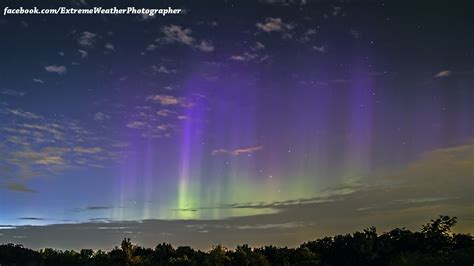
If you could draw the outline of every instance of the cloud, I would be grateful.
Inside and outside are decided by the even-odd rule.
[[[98,112],[94,114],[94,120],[99,121],[107,120],[110,119],[110,116],[101,112]]]
[[[37,191],[33,189],[27,187],[26,185],[17,183],[10,183],[4,186],[7,190],[9,190],[19,192],[25,192],[32,193],[36,193]]]
[[[33,162],[36,164],[43,165],[64,165],[64,159],[58,156],[46,156],[48,157],[44,157]]]
[[[29,112],[18,109],[6,109],[5,111],[13,115],[18,116],[29,119],[41,119],[42,117],[42,116]]]
[[[191,36],[192,30],[188,28],[184,28],[180,26],[176,25],[172,25],[168,26],[164,26],[162,30],[165,36],[163,40],[168,43],[181,43],[204,52],[212,52],[215,48],[210,41],[206,40],[197,41],[194,37]]]
[[[235,226],[236,229],[241,230],[259,230],[278,229],[289,229],[309,226],[314,224],[312,223],[308,223],[290,222],[286,222],[288,223],[266,224],[245,225],[241,225]]]
[[[250,61],[256,58],[257,58],[257,54],[255,54],[246,52],[241,55],[234,55],[230,57],[231,60],[238,61]]]
[[[253,51],[257,51],[260,50],[265,49],[265,45],[262,43],[257,41],[253,47],[251,48]]]
[[[313,46],[313,49],[321,53],[326,53],[327,51],[327,50],[326,46],[318,46],[320,47],[316,46]]]
[[[45,123],[41,125],[33,124],[29,124],[23,123],[25,124],[21,124],[21,127],[25,129],[32,129],[46,132],[52,135],[56,139],[62,139],[63,135],[63,133],[59,131],[60,125],[52,123],[48,124],[49,123]]]
[[[126,127],[136,129],[144,128],[148,125],[144,122],[138,121],[133,121],[129,122],[126,126]]]
[[[115,51],[115,47],[114,45],[110,43],[106,43],[104,46],[107,50],[111,51]]]
[[[150,44],[146,47],[146,51],[153,51],[157,49],[158,47],[158,46],[154,44]]]
[[[357,210],[361,211],[374,211],[392,213],[403,210],[407,210],[424,206],[446,206],[444,211],[448,211],[450,206],[472,206],[471,187],[465,185],[472,182],[472,165],[474,165],[474,142],[463,145],[438,149],[424,153],[414,162],[408,165],[403,169],[391,175],[386,176],[385,180],[389,182],[390,186],[384,188],[376,187],[368,187],[363,198],[366,203]],[[359,197],[361,193],[357,193],[353,197]],[[466,214],[462,214],[458,216],[463,216]]]
[[[166,117],[172,115],[177,115],[177,112],[167,109],[162,109],[156,112],[157,115]]]
[[[372,204],[362,207],[355,209],[358,211],[368,212],[379,211],[386,211],[392,209],[400,209],[409,208],[418,205],[423,205],[427,203],[436,204],[447,202],[451,200],[455,200],[458,198],[435,197],[430,198],[415,198],[401,199]]]
[[[41,221],[45,220],[44,218],[34,217],[20,217],[16,219],[20,220],[24,220],[37,221]]]
[[[453,71],[448,70],[444,70],[442,71],[441,71],[433,76],[433,78],[443,78],[451,76],[452,72]]]
[[[359,39],[361,35],[360,31],[353,29],[351,29],[350,31],[350,35],[354,38],[357,39]]]
[[[4,141],[0,147],[0,154],[2,158],[0,162],[0,174],[4,175],[7,169],[14,169],[6,174],[10,177],[20,178],[25,181],[54,176],[72,167],[99,167],[104,163],[114,162],[122,158],[117,148],[110,146],[113,141],[89,131],[82,127],[75,121],[63,117],[51,119],[17,109],[6,109],[0,109],[0,115],[6,116],[5,122],[0,129],[1,134]],[[16,189],[21,191],[21,186]]]
[[[255,147],[250,147],[234,149],[235,150],[220,149],[216,149],[211,152],[212,155],[221,155],[225,154],[228,155],[237,156],[241,154],[246,154],[253,153],[259,150],[263,149],[263,147],[261,146],[253,146]]]
[[[67,70],[65,66],[61,65],[49,65],[51,66],[46,66],[45,69],[47,72],[61,74],[59,75],[65,74]]]
[[[185,109],[190,108],[203,101],[205,97],[198,94],[191,94],[186,97],[181,97],[165,94],[157,94],[153,95],[149,95],[144,99],[146,100],[145,104],[136,106],[136,112],[131,113],[127,122],[126,127],[136,129],[141,135],[141,137],[149,139],[152,138],[166,138],[170,137],[179,130],[180,124],[177,120],[186,119],[188,117],[184,115]],[[170,71],[170,69],[162,69],[164,71]],[[159,70],[158,66],[154,69]]]
[[[50,151],[46,149],[40,151],[32,151],[28,150],[24,151],[17,151],[13,153],[14,157],[9,159],[9,162],[21,166],[25,163],[32,164],[48,166],[51,165],[56,165],[60,166],[65,165],[65,162],[61,155],[64,151]]]
[[[265,22],[264,23],[258,22],[256,25],[257,28],[265,32],[282,32],[288,30],[290,30],[294,27],[290,24],[287,24],[283,22],[281,18],[266,18]]]
[[[214,51],[214,47],[209,41],[203,40],[200,43],[194,47],[203,52],[210,52]]]
[[[169,74],[173,74],[177,72],[178,71],[174,69],[170,69],[165,66],[161,65],[162,66],[152,65],[151,67],[154,72],[158,73]]]
[[[86,31],[84,33],[83,31],[78,39],[78,44],[81,46],[88,48],[93,47],[94,43],[96,42],[97,34]]]
[[[345,14],[343,13],[342,12],[342,7],[340,6],[333,6],[332,14],[335,18],[336,17],[340,14],[342,13],[343,15]]]
[[[115,208],[108,206],[86,206],[88,207],[80,208],[75,208],[71,211],[76,212],[94,211],[106,210],[110,210]]]
[[[160,124],[162,125],[158,125],[156,128],[161,131],[166,131],[172,128],[173,126],[169,124]]]
[[[195,41],[195,39],[189,35],[192,33],[192,30],[187,28],[182,28],[181,26],[175,25],[172,25],[168,26],[164,26],[162,30],[162,31],[165,35],[164,40],[171,43],[175,42],[182,43],[188,45],[192,45]]]
[[[88,52],[84,50],[79,49],[78,51],[81,55],[81,58],[86,58],[88,56]]]
[[[232,55],[229,60],[239,61],[243,62],[250,61],[256,59],[258,59],[259,55],[258,52],[265,49],[265,45],[262,43],[257,41],[256,43],[249,48],[249,51],[247,51],[241,54]],[[261,62],[265,60],[267,56],[262,56],[259,61]]]
[[[94,154],[102,152],[103,149],[100,147],[84,147],[78,146],[73,148],[73,151],[80,153]]]
[[[42,80],[37,78],[33,78],[33,80],[36,84],[37,83],[43,84],[45,82]]]
[[[316,35],[317,33],[318,32],[314,29],[311,28],[307,30],[304,34],[306,36]]]
[[[9,96],[17,96],[21,97],[26,95],[26,92],[22,91],[18,91],[9,89],[0,89],[0,94],[3,94]]]
[[[147,99],[148,100],[160,103],[162,105],[183,105],[183,99],[179,98],[169,95],[150,95],[152,96],[148,96]]]

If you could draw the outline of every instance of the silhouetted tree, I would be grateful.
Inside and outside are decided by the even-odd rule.
[[[208,259],[208,263],[211,265],[219,266],[224,265],[228,265],[231,261],[229,256],[227,256],[227,249],[221,245],[218,245],[214,247],[213,248],[209,253]]]

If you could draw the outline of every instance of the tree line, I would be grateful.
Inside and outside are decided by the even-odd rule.
[[[21,245],[7,244],[0,245],[0,266],[11,265],[118,265],[124,266],[141,265],[279,265],[349,265],[354,266],[365,265],[428,265],[432,266],[451,265],[474,265],[474,238],[469,234],[453,234],[450,229],[456,224],[456,217],[440,216],[422,226],[420,231],[411,231],[404,228],[397,228],[379,235],[374,227],[367,228],[361,232],[324,238],[304,243],[295,248],[268,246],[257,248],[252,248],[247,245],[238,246],[232,250],[219,245],[215,246],[208,252],[196,250],[188,246],[182,246],[175,248],[170,244],[166,243],[158,244],[154,249],[142,247],[131,243],[130,239],[124,239],[120,246],[108,251],[85,249],[79,251],[67,250],[63,251],[48,248],[37,251],[25,248]]]

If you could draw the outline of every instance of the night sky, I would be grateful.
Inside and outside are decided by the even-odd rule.
[[[381,232],[399,226],[414,229],[440,214],[458,216],[459,222],[454,231],[474,234],[474,3],[470,1],[315,1],[279,0],[251,1],[83,1],[1,1],[0,27],[0,242],[20,243],[32,248],[111,248],[127,236],[137,243],[152,247],[161,241],[204,249],[220,243],[232,248],[239,244],[292,246],[318,237],[361,230],[373,225]],[[184,9],[182,14],[162,16],[122,15],[3,15],[4,6],[17,7],[21,5],[45,8],[63,5],[76,8],[125,6]]]

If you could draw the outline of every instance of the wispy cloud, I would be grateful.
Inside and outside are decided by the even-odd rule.
[[[88,52],[84,50],[79,49],[78,52],[80,53],[81,57],[81,58],[85,58],[88,57]]]
[[[212,155],[228,155],[237,156],[241,154],[246,154],[253,153],[259,150],[263,149],[263,146],[253,146],[255,147],[250,147],[240,148],[232,150],[224,149],[216,149],[211,152]]]
[[[168,43],[175,43],[175,42],[183,44],[199,50],[203,52],[211,52],[215,49],[211,42],[207,40],[203,40],[197,41],[192,35],[192,30],[188,28],[184,28],[180,26],[176,25],[171,25],[167,26],[164,26],[162,29],[163,34],[165,35],[162,40]]]
[[[253,47],[252,45],[251,49],[254,51],[256,51],[260,50],[265,49],[265,45],[262,43],[257,41]]]
[[[240,55],[234,55],[230,57],[231,60],[240,61],[249,61],[254,59],[258,56],[257,54],[245,52],[246,53],[244,53]]]
[[[214,51],[215,48],[214,47],[210,41],[202,40],[199,44],[195,45],[195,48],[203,52],[210,52]]]
[[[20,192],[34,193],[38,192],[35,190],[30,188],[23,184],[17,183],[10,183],[2,186],[8,190]]]
[[[66,73],[67,69],[65,66],[61,65],[48,65],[50,66],[46,66],[45,69],[47,72],[60,74],[61,75]]]
[[[147,123],[140,121],[132,121],[128,123],[127,123],[126,127],[134,129],[138,129],[147,127]]]
[[[18,109],[5,109],[5,111],[4,112],[17,116],[29,119],[41,119],[42,117],[42,116],[29,112]],[[1,109],[0,111],[1,113]]]
[[[114,207],[108,206],[86,206],[88,207],[79,208],[75,208],[71,211],[75,212],[79,212],[94,211],[109,210],[114,209]]]
[[[327,51],[327,47],[325,46],[313,46],[313,49],[321,53],[326,53]]]
[[[442,71],[441,71],[433,76],[435,78],[443,78],[451,76],[452,72],[453,71],[448,70],[444,70]]]
[[[115,46],[111,43],[107,43],[103,46],[109,51],[115,51]]]
[[[93,118],[95,119],[93,120],[100,121],[106,120],[110,119],[110,116],[102,112],[98,112],[96,113],[95,113]]]
[[[46,157],[38,158],[40,159],[34,161],[35,164],[44,165],[64,165],[65,162],[64,159],[58,156],[44,156]]]
[[[266,32],[281,32],[285,31],[290,30],[294,27],[293,25],[286,23],[283,22],[281,18],[272,18],[270,17],[265,19],[265,22],[257,22],[256,27],[260,30]]]
[[[74,152],[90,154],[96,154],[101,152],[104,150],[100,147],[86,147],[76,146],[78,147],[74,147],[73,150]]]
[[[87,31],[85,31],[81,33],[77,41],[80,46],[87,47],[87,48],[92,47],[95,43],[98,35],[94,33]]]
[[[3,94],[9,96],[16,96],[21,97],[26,95],[26,92],[22,91],[18,91],[9,89],[0,89],[0,94]]]
[[[154,72],[156,73],[169,74],[173,74],[177,72],[178,71],[174,69],[170,69],[163,65],[158,66],[156,65],[152,65],[151,67]]]
[[[16,219],[21,220],[37,221],[41,221],[45,220],[44,218],[36,217],[20,217]]]
[[[236,54],[229,57],[230,60],[245,62],[259,59],[259,56],[260,58],[260,62],[264,61],[266,58],[266,56],[260,56],[261,55],[259,53],[265,49],[265,45],[262,43],[257,41],[254,45],[252,45],[244,52],[240,54]]]
[[[188,28],[184,28],[180,26],[176,25],[171,25],[169,26],[164,26],[162,30],[162,31],[165,35],[164,40],[171,43],[176,42],[188,45],[190,45],[194,44],[195,40],[193,37],[191,37],[192,30]]]
[[[10,176],[23,181],[0,185],[5,189],[22,192],[35,192],[22,183],[34,179],[55,176],[67,169],[81,167],[101,167],[107,163],[115,162],[121,159],[120,147],[110,146],[114,142],[91,133],[81,126],[74,120],[63,118],[49,118],[19,109],[4,108],[0,110],[1,119],[7,118],[0,128],[0,132],[4,141],[0,147],[1,161],[0,174]]]
[[[136,133],[140,133],[141,137],[149,139],[162,138],[166,138],[170,137],[179,130],[181,124],[178,120],[188,119],[188,116],[185,115],[186,109],[195,107],[198,104],[205,104],[206,97],[199,94],[191,94],[186,97],[182,97],[165,94],[153,94],[144,98],[145,102],[142,104],[135,107],[136,111],[130,114],[125,125],[126,127],[134,129]],[[171,71],[167,67],[165,71]]]
[[[147,100],[159,103],[162,105],[180,105],[185,106],[185,100],[182,98],[176,97],[169,95],[165,95],[159,94],[161,95],[151,95],[147,97]]]
[[[194,44],[195,39],[191,36],[192,30],[176,25],[170,25],[168,26],[164,26],[162,31],[165,36],[163,39],[168,42],[171,43],[176,42],[188,45],[190,45]]]
[[[352,37],[356,39],[359,39],[361,35],[360,31],[353,29],[351,29],[350,32],[349,32]]]
[[[157,49],[159,47],[155,44],[149,44],[146,48],[145,50],[148,51],[153,51]]]
[[[156,112],[157,115],[166,117],[169,116],[173,115],[174,116],[178,114],[176,111],[174,111],[167,109],[161,109]]]

